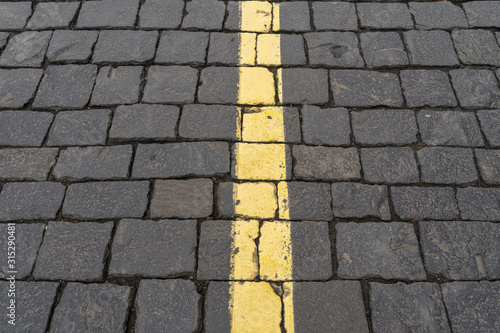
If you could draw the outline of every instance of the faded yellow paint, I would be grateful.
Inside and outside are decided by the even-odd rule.
[[[261,108],[252,108],[250,113],[245,113],[243,116],[243,141],[250,142],[284,142],[285,140],[284,120],[283,113],[283,108],[277,107],[263,107]]]
[[[277,84],[275,85],[277,86],[278,104],[283,104],[283,87],[282,74],[282,70],[280,67],[277,71],[276,80]]]
[[[277,34],[260,34],[257,39],[257,64],[261,65],[270,66],[277,66],[281,64],[280,45],[281,35]]]
[[[280,8],[278,3],[274,3],[273,6],[273,20],[272,24],[273,24],[272,30],[275,31],[279,31],[280,29]]]
[[[241,1],[240,4],[240,28],[242,31],[257,32],[268,32],[271,30],[272,18],[272,12],[273,8],[270,2],[262,1]]]
[[[289,208],[288,187],[286,182],[281,182],[279,183],[278,184],[278,200],[279,214],[279,218],[283,220],[289,220],[290,218]]]
[[[239,65],[245,65],[254,66],[256,59],[256,41],[257,35],[254,33],[240,33],[240,46],[241,44],[239,55]]]
[[[245,217],[265,219],[274,218],[277,208],[277,201],[276,188],[273,183],[265,182],[260,182],[256,183],[250,182],[244,183],[233,183],[233,198],[235,210],[235,215]]]
[[[274,82],[275,84],[273,73],[266,68],[258,67],[239,67],[239,90],[238,103],[246,105],[270,105],[275,104],[275,93]]]
[[[282,180],[286,179],[286,150],[284,144],[264,144],[239,142],[235,144],[236,163],[235,168],[235,178],[243,180]]]
[[[260,276],[262,280],[282,281],[291,280],[292,278],[292,250],[291,235],[290,231],[291,227],[290,222],[286,221],[274,221],[272,222],[264,222],[261,228],[261,236],[259,240],[259,252]]]
[[[284,282],[283,285],[283,295],[284,317],[284,326],[286,333],[294,333],[294,317],[293,294],[293,282]]]
[[[259,222],[254,220],[252,221],[233,221],[232,226],[232,238],[233,238],[231,254],[231,269],[230,280],[254,280],[258,274],[257,249],[255,241],[259,234]]]
[[[242,124],[242,113],[241,108],[238,108],[238,115],[236,121],[236,136],[238,140],[241,140],[242,136],[242,130],[241,132]]]

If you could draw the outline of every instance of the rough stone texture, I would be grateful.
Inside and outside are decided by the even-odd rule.
[[[306,65],[307,61],[304,46],[304,40],[302,35],[294,34],[280,34],[279,39],[280,43],[279,47],[280,51],[280,60],[274,58],[274,62],[268,59],[276,56],[272,54],[261,52],[261,43],[267,39],[272,39],[274,36],[267,34],[260,34],[257,38],[257,63],[259,64],[271,66],[272,65],[276,66],[287,65]],[[236,51],[237,55],[240,52]]]
[[[305,144],[320,145],[345,146],[350,145],[350,137],[351,131],[348,110],[344,108],[334,108],[322,109],[318,107],[309,105],[306,105],[301,109],[303,138]]]
[[[363,53],[367,66],[371,68],[378,67],[391,67],[408,65],[408,58],[406,54],[402,40],[398,33],[394,32],[367,32],[360,35],[360,40]]]
[[[387,186],[369,185],[347,182],[341,183],[332,183],[332,203],[333,213],[335,217],[348,218],[353,218],[376,217],[385,220],[391,220],[391,215],[388,202]]]
[[[358,112],[351,112],[352,125],[355,141],[363,145],[386,144],[410,144],[417,141],[417,125],[413,111],[407,110],[366,110]]]
[[[158,35],[158,31],[143,31],[121,30],[105,30],[100,32],[99,38],[94,50],[93,59],[93,63],[106,63],[110,62],[115,63],[143,63],[152,60],[154,56]],[[113,1],[124,1],[122,0],[110,0]],[[94,1],[89,1],[89,3]],[[124,7],[125,5],[120,5]]]
[[[419,175],[414,154],[412,149],[408,147],[386,147],[382,148],[365,148],[361,149],[361,161],[363,168],[365,181],[373,183],[383,183],[387,184],[402,183],[415,183],[419,181]]]
[[[138,293],[135,302],[135,310],[138,314],[136,319],[135,328],[135,332],[139,333],[158,332],[197,332],[201,313],[201,296],[197,293],[196,286],[193,282],[184,280],[142,280],[139,285]]]
[[[439,145],[482,147],[484,143],[476,118],[473,113],[468,112],[450,111],[442,111],[422,110],[417,114],[417,118],[422,142],[428,145],[434,146]]]
[[[164,31],[161,36],[158,48],[156,54],[155,63],[180,64],[195,64],[202,65],[205,63],[206,51],[209,39],[209,33],[196,31],[174,31]]]
[[[103,0],[99,1],[87,1],[82,4],[77,23],[77,28],[116,28],[133,27],[135,22],[139,5],[139,0]]]
[[[239,51],[241,43],[241,38],[242,34],[238,33],[224,32],[212,32],[210,35],[210,41],[208,50],[207,61],[208,64],[238,65],[240,62],[240,56]],[[251,64],[254,65],[255,61],[252,61]]]
[[[471,187],[469,188],[461,188],[457,189],[457,197],[462,219],[467,220],[496,221],[500,221],[500,189],[496,188],[479,188]]]
[[[3,187],[0,197],[0,221],[22,220],[45,219],[54,219],[58,211],[61,206],[65,191],[65,187],[61,183],[47,182],[24,182],[20,183],[6,183]]]
[[[413,23],[410,12],[406,4],[392,3],[357,3],[357,9],[361,27],[365,28],[382,29],[409,29],[413,28]]]
[[[357,17],[354,3],[334,2],[321,2],[317,1],[312,3],[312,7],[315,27],[317,31],[326,30],[343,30],[356,31],[358,27]]]
[[[61,28],[67,28],[74,17],[79,6],[79,2],[65,2],[61,3],[53,2],[47,3],[38,3],[33,14],[26,27],[28,29],[38,29]]]
[[[366,106],[377,106],[381,105],[397,107],[403,105],[403,99],[397,75],[390,73],[385,73],[357,70],[331,70],[330,75],[331,85],[334,101],[337,106],[361,107]]]
[[[211,0],[193,0],[186,4],[186,10],[187,14],[183,19],[182,28],[197,28],[205,30],[221,30],[223,21],[225,14],[225,9],[226,7],[223,1]]]
[[[122,179],[127,177],[129,167],[132,155],[132,146],[112,146],[108,147],[70,147],[61,151],[59,155],[57,164],[53,172],[54,178],[59,180],[62,179],[81,180],[88,179]]]
[[[416,331],[424,333],[441,332],[451,332],[448,323],[446,312],[443,303],[440,289],[437,284],[429,283],[419,283],[407,284],[399,282],[394,284],[370,283],[370,305],[372,317],[373,329],[373,333],[386,332],[409,332]]]
[[[32,10],[31,7],[32,5],[30,0],[25,2],[0,2],[0,30],[18,30],[23,29],[28,19],[31,15]]]
[[[167,67],[159,66],[151,66],[148,71],[147,82],[145,87],[143,101],[149,103],[193,103],[194,101],[198,77],[198,71],[192,67],[186,66],[171,66]]]
[[[106,143],[106,135],[108,124],[110,120],[111,111],[107,110],[85,110],[83,111],[73,111],[59,112],[56,116],[50,131],[47,143],[50,146],[79,145],[101,145]]]
[[[239,81],[239,68],[221,67],[206,67],[201,70],[200,79],[201,84],[198,89],[198,103],[223,104],[237,104],[239,91],[238,89]]]
[[[260,182],[256,184],[247,184],[248,188],[255,186],[254,189],[257,189],[263,194],[256,197],[248,195],[244,198],[238,198],[235,202],[235,190],[238,191],[241,186],[239,183],[227,181],[222,181],[217,184],[217,196],[218,216],[225,218],[232,218],[236,216],[250,218],[273,219],[275,216],[278,208],[277,203],[277,193],[275,184],[268,182]]]
[[[483,110],[477,112],[477,116],[480,122],[481,127],[486,138],[491,147],[497,148],[500,147],[500,110]]]
[[[93,91],[91,101],[91,105],[103,105],[132,104],[139,101],[139,97],[141,81],[141,77],[143,72],[143,68],[139,66],[122,66],[114,68],[107,66],[101,68],[97,77]]]
[[[476,149],[475,154],[479,168],[482,180],[487,184],[494,185],[500,184],[500,151],[496,150]]]
[[[423,31],[413,30],[403,33],[409,55],[410,62],[412,65],[423,66],[449,66],[454,67],[460,64],[455,51],[452,40],[449,33],[445,31]]]
[[[152,218],[203,218],[211,215],[213,211],[213,181],[210,179],[192,179],[188,180],[155,180],[153,195],[151,202],[150,213]]]
[[[184,106],[181,118],[179,124],[179,136],[183,138],[205,140],[215,139],[237,141],[239,138],[240,109],[235,106],[213,105],[200,105],[194,104]]]
[[[327,103],[329,99],[328,84],[328,75],[327,70],[323,69],[299,68],[283,68],[281,77],[282,83],[282,104],[302,104],[306,103],[317,104]]]
[[[310,18],[309,6],[307,3],[299,1],[289,1],[291,2],[273,3],[274,10],[279,10],[279,29],[277,29],[276,25],[273,25],[273,31],[292,31],[290,32],[308,31],[311,29],[310,24],[311,19]]]
[[[0,69],[0,108],[21,108],[29,102],[33,98],[39,82],[43,74],[43,69],[32,69],[23,68],[19,69],[12,69],[10,70]]]
[[[403,70],[400,73],[402,87],[408,107],[416,107],[429,106],[433,107],[446,106],[457,106],[457,102],[450,83],[447,73],[437,70]]]
[[[360,68],[364,66],[364,63],[358,48],[358,40],[354,32],[321,32],[319,33],[309,33],[304,35],[308,46],[309,63],[312,65],[316,65],[330,67],[337,67]]]
[[[0,149],[0,179],[5,180],[31,180],[42,181],[47,180],[48,175],[52,167],[55,163],[58,153],[58,149],[54,148],[27,148],[23,149]]]
[[[490,65],[498,67],[500,66],[500,48],[495,37],[491,31],[485,30],[471,30],[456,30],[452,32],[452,35],[457,52],[462,63],[469,65]]]
[[[427,219],[450,220],[457,217],[459,213],[454,192],[452,188],[422,187],[391,187],[391,194],[394,206],[395,212],[401,219],[410,220],[417,218]]]
[[[33,276],[37,279],[56,280],[63,279],[61,280],[97,281],[103,279],[103,273],[106,249],[110,239],[113,226],[112,222],[101,223],[87,222],[74,223],[57,221],[58,222],[49,222],[40,251],[39,251]]]
[[[500,91],[498,87],[498,82],[493,72],[488,70],[466,69],[457,69],[449,72],[451,76],[453,86],[455,90],[461,106],[465,108],[496,108],[500,107]]]
[[[41,146],[54,117],[51,113],[26,111],[5,111],[0,113],[0,146]]]
[[[288,203],[290,220],[311,220],[330,221],[333,217],[331,207],[330,185],[326,183],[298,182],[287,182],[288,196]],[[285,198],[278,198],[281,201]]]
[[[127,319],[128,311],[128,304],[131,292],[131,287],[127,286],[120,286],[112,284],[91,284],[69,283],[64,290],[61,300],[55,309],[50,328],[50,333],[77,332],[83,327],[90,332],[100,332],[119,333],[124,331]]]
[[[416,29],[422,30],[441,29],[450,30],[454,28],[468,28],[468,22],[462,9],[451,2],[410,2],[409,5],[410,12],[412,13],[415,20]]]
[[[7,46],[0,57],[0,66],[11,67],[41,67],[52,33],[51,31],[40,31],[42,32],[26,31],[11,37]]]
[[[484,278],[491,279],[500,279],[500,268],[497,264],[500,260],[500,225],[486,222],[419,222],[419,229],[426,270],[429,274],[443,276],[452,280],[476,280]]]
[[[232,317],[228,305],[231,301],[230,286],[230,282],[223,282],[211,281],[208,286],[204,305],[205,309],[204,322],[204,328],[206,333],[230,332],[231,328]],[[281,328],[277,327],[275,328],[278,330]]]
[[[148,277],[170,277],[183,276],[195,273],[197,236],[197,222],[193,220],[166,220],[156,221],[134,220],[121,220],[119,224],[113,241],[109,273],[113,276],[133,276],[138,275]]]
[[[0,49],[1,49],[7,44],[7,40],[10,34],[7,32],[0,32]]]
[[[242,140],[249,142],[280,142],[301,143],[301,133],[300,116],[297,108],[287,107],[271,107],[269,108],[254,108],[246,109],[243,115],[242,128]],[[283,135],[276,135],[275,129],[276,123],[276,117],[272,116],[273,113],[280,118],[278,126],[282,126],[283,130]]]
[[[175,28],[179,27],[182,19],[184,6],[184,1],[180,0],[147,0],[142,4],[139,16],[139,26],[142,28],[163,28],[161,29]]]
[[[361,169],[357,148],[318,147],[314,147],[302,145],[295,145],[293,148],[293,154],[295,161],[294,170],[294,174],[297,179],[314,180],[320,179],[323,180],[352,180],[361,178]]]
[[[468,148],[429,147],[425,147],[417,151],[417,155],[421,168],[422,182],[438,184],[462,184],[474,182],[478,180],[478,173],[475,166],[472,149]]]
[[[53,34],[46,54],[47,58],[50,62],[77,62],[81,61],[84,62],[90,59],[91,54],[98,37],[99,33],[98,31],[82,31],[60,30],[56,30]]]
[[[120,181],[116,182],[100,182],[80,183],[69,185],[63,207],[63,217],[79,219],[100,219],[130,217],[143,217],[145,211],[148,203],[149,181],[137,181],[133,182],[125,181]]]
[[[496,1],[471,1],[463,4],[463,10],[464,8],[470,27],[500,27],[500,4]]]

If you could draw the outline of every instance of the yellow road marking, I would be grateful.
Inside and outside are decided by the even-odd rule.
[[[277,208],[276,188],[274,184],[266,182],[250,183],[233,183],[233,198],[235,206],[235,215],[242,217],[258,218],[263,219],[271,219],[275,216]]]
[[[236,155],[235,177],[238,179],[247,180],[286,180],[286,148],[284,144],[264,144],[240,142],[235,144],[234,152]]]
[[[281,64],[280,47],[280,35],[276,34],[260,34],[257,39],[257,50],[262,51],[257,53],[257,64],[262,65],[273,66],[277,66]]]
[[[254,66],[256,57],[256,41],[257,35],[254,33],[240,33],[240,39],[241,49],[245,50],[245,52],[240,52],[239,57],[239,64],[244,65]]]
[[[293,298],[293,282],[284,282],[283,285],[283,293],[284,319],[284,325],[286,333],[294,333]]]
[[[292,279],[292,249],[290,227],[291,229],[290,222],[286,221],[276,221],[272,222],[264,222],[261,228],[261,235],[259,243],[260,276],[262,280],[275,281],[287,281]]]
[[[256,108],[250,109],[253,113],[245,113],[243,116],[243,141],[252,142],[284,142],[285,138],[283,110],[279,107],[265,107],[261,108]]]
[[[279,218],[283,220],[290,220],[289,209],[288,187],[286,182],[281,182],[279,183],[278,184],[278,196],[279,214]]]
[[[259,32],[269,32],[271,28],[272,18],[272,11],[273,9],[271,3],[266,1],[240,1],[240,27],[242,31]],[[244,45],[241,45],[240,49],[240,53],[245,52]]]
[[[257,256],[257,252],[255,240],[259,235],[259,221],[234,221],[232,224],[232,237],[233,239],[231,255],[231,269],[230,280],[254,280],[258,274]]]

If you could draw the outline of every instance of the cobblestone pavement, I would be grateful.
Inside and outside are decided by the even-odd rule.
[[[0,1],[0,328],[0,332],[290,332],[500,332],[500,1],[295,1],[277,2],[194,0]]]

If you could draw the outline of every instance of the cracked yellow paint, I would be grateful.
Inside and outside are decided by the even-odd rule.
[[[231,255],[231,269],[230,280],[254,280],[258,274],[257,253],[257,249],[255,241],[259,234],[259,222],[254,220],[252,221],[233,221],[232,226],[232,237],[233,239]]]
[[[293,304],[293,282],[284,282],[283,285],[283,295],[284,317],[284,326],[286,333],[294,333],[294,327]]]
[[[241,49],[245,49],[245,52],[240,52],[239,59],[239,64],[244,65],[254,66],[256,57],[256,43],[257,35],[254,33],[240,33],[240,39]]]
[[[292,260],[291,227],[290,222],[286,221],[275,221],[271,222],[264,222],[261,228],[261,236],[259,240],[259,250],[260,272],[260,276],[262,280],[271,281],[287,281],[292,279]]]
[[[273,8],[270,2],[264,1],[241,1],[240,4],[240,28],[242,31],[257,32],[269,32],[271,28],[272,20],[272,12]],[[240,51],[241,53],[241,46]]]
[[[286,149],[284,144],[264,144],[240,142],[235,144],[234,154],[236,154],[235,177],[242,180],[282,180],[286,179]],[[243,136],[245,135],[243,131]]]
[[[273,73],[266,68],[258,67],[239,67],[239,90],[238,103],[245,105],[270,105],[275,104],[275,89],[274,85],[275,83]]]
[[[290,219],[289,208],[288,187],[286,182],[280,182],[278,185],[278,198],[279,214],[279,218],[283,220],[288,220]]]
[[[272,66],[277,66],[281,64],[280,47],[280,43],[281,35],[277,34],[260,34],[257,39],[257,64],[261,65]]]
[[[252,142],[284,142],[285,140],[283,109],[279,107],[267,107],[263,108],[255,108],[251,109],[252,113],[245,113],[243,116],[243,141]]]
[[[252,183],[254,182],[248,182],[244,183],[233,183],[233,196],[235,208],[235,215],[245,217],[265,219],[274,218],[277,208],[276,186],[272,183],[264,182]]]

